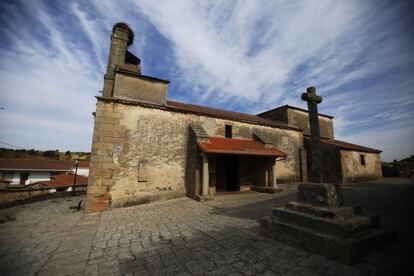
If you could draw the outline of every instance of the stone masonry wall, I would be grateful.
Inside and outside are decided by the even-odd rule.
[[[301,132],[254,125],[238,122],[152,108],[98,100],[95,122],[92,151],[89,183],[87,211],[96,211],[104,209],[110,205],[115,206],[124,206],[148,202],[155,200],[182,196],[186,194],[185,184],[187,160],[187,149],[190,123],[197,123],[202,125],[210,136],[224,136],[225,125],[230,123],[233,127],[233,137],[252,139],[254,130],[259,131],[273,138],[277,147],[287,153],[286,160],[278,162],[277,166],[278,178],[281,182],[295,181],[299,180],[299,158],[297,149],[303,147],[303,140]]]
[[[144,79],[140,76],[130,76],[126,74],[118,73],[116,75],[114,91],[114,97],[127,99],[138,100],[146,102],[156,103],[161,104],[165,104],[166,100],[167,82]]]
[[[288,109],[288,124],[291,126],[297,127],[298,128],[303,129],[303,133],[306,135],[310,135],[309,122],[309,118],[308,113],[300,110],[292,109]],[[319,115],[319,119],[320,133],[321,138],[334,139],[333,122],[333,120],[329,118],[322,116]]]
[[[382,175],[380,155],[375,153],[358,152],[356,151],[341,150],[341,155],[342,173],[343,183],[355,182],[371,180],[382,179]],[[365,155],[365,165],[361,165],[360,155]]]

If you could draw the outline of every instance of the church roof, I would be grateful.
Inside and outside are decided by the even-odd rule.
[[[141,106],[160,109],[176,112],[186,113],[190,113],[198,115],[218,118],[230,120],[271,127],[292,130],[298,131],[302,131],[301,129],[294,127],[282,122],[269,120],[255,115],[214,108],[204,106],[196,105],[174,101],[167,100],[166,105],[162,105],[146,102],[134,100],[130,100],[111,97],[97,96],[96,98],[103,101],[118,102],[124,104]]]
[[[336,146],[342,149],[349,150],[364,152],[373,153],[380,153],[383,151],[375,149],[362,146],[342,141],[336,140],[321,140],[322,143],[324,143]]]
[[[167,101],[167,106],[202,115],[212,116],[221,118],[226,119],[235,120],[245,122],[253,123],[261,125],[276,127],[289,129],[298,130],[297,128],[293,128],[282,122],[277,122],[254,115],[243,113],[214,108],[203,106],[184,103],[173,101]]]
[[[269,113],[274,111],[286,109],[292,109],[302,111],[308,113],[308,110],[293,106],[288,105],[284,105],[279,107],[257,114],[257,116],[258,116]],[[331,119],[335,118],[333,116],[324,114],[318,113],[319,116],[325,117]]]
[[[230,138],[214,137],[209,137],[209,141],[201,141],[197,142],[197,143],[202,151],[208,153],[230,154],[239,155],[244,155],[267,156],[273,156],[278,157],[287,156],[284,152],[275,147],[265,147],[265,144],[262,143],[255,140],[246,140]]]

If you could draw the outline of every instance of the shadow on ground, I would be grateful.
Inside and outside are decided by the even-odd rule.
[[[398,181],[397,179],[396,184],[378,183],[360,183],[343,185],[345,204],[347,206],[361,206],[364,214],[370,216],[380,216],[381,227],[388,227],[396,229],[398,234],[398,240],[390,244],[379,246],[378,249],[367,255],[358,263],[354,265],[361,268],[370,267],[370,272],[379,273],[382,271],[409,272],[414,268],[414,235],[414,185],[406,181]],[[224,200],[229,203],[217,207],[214,203],[212,205],[216,211],[223,215],[255,220],[258,221],[261,217],[271,215],[272,208],[284,206],[288,202],[296,199],[296,192],[291,193],[277,198],[272,198],[244,205],[232,207],[231,199]],[[257,226],[255,231],[258,231]]]

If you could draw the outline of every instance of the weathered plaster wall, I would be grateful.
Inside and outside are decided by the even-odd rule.
[[[306,112],[294,109],[287,109],[288,115],[288,125],[293,126],[303,130],[304,135],[310,135],[309,120],[308,113]],[[320,134],[321,138],[334,139],[333,124],[333,120],[329,118],[323,116],[319,116],[319,118]]]
[[[166,102],[167,83],[146,78],[142,76],[133,76],[120,73],[117,73],[115,79],[114,96],[120,98],[136,100],[160,104],[165,104]]]
[[[362,181],[378,179],[382,179],[382,175],[380,155],[375,153],[369,153],[345,150],[341,150],[340,154],[341,158],[342,170],[342,174],[343,182],[345,183]],[[360,155],[365,155],[365,165],[361,165]]]
[[[295,181],[299,179],[299,158],[297,149],[303,146],[302,133],[297,131],[271,128],[244,123],[189,114],[168,111],[152,108],[98,100],[94,131],[88,192],[88,210],[100,209],[110,202],[115,206],[122,206],[147,202],[159,199],[181,196],[186,194],[185,179],[195,179],[197,175],[195,167],[190,171],[194,176],[186,175],[187,163],[187,152],[193,152],[195,149],[188,149],[189,129],[189,123],[197,123],[202,125],[210,136],[224,136],[225,124],[233,124],[233,137],[252,139],[254,129],[258,130],[273,138],[275,146],[287,153],[287,159],[277,163],[278,179],[282,182]],[[145,174],[146,181],[139,181],[140,174]]]

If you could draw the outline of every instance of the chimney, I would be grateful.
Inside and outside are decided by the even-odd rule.
[[[119,22],[114,25],[112,30],[111,43],[108,60],[107,70],[104,76],[104,80],[103,97],[112,97],[115,77],[115,73],[114,71],[117,66],[125,64],[126,59],[129,55],[127,49],[133,42],[134,34],[130,27],[125,23]],[[137,65],[139,69],[139,61]]]

